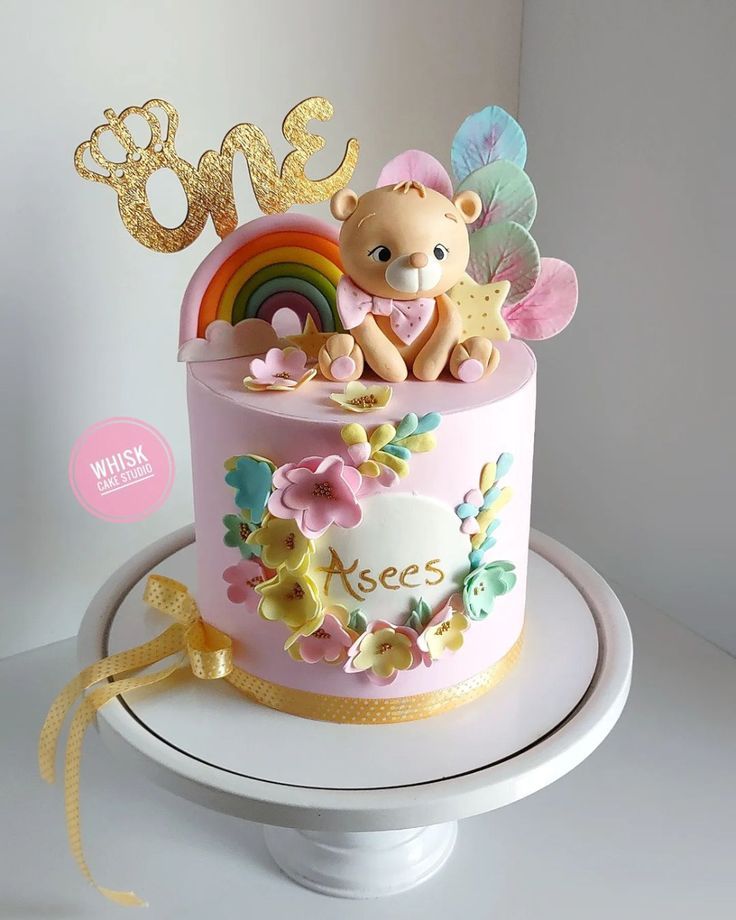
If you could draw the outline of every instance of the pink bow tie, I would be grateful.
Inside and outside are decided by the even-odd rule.
[[[409,345],[426,326],[432,315],[435,305],[435,298],[421,298],[413,300],[397,300],[372,296],[360,288],[346,275],[342,275],[337,287],[337,309],[344,327],[349,330],[361,324],[368,313],[390,317],[390,324],[393,331],[402,342]]]

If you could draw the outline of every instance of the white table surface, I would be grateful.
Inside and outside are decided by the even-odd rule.
[[[408,893],[380,901],[350,902],[332,899],[301,889],[280,875],[267,854],[259,826],[207,810],[162,790],[115,760],[94,731],[88,732],[82,774],[82,814],[84,838],[93,872],[102,884],[136,890],[150,902],[146,917],[209,920],[267,916],[271,920],[360,920],[377,917],[430,919],[463,916],[509,920],[606,920],[612,918],[732,920],[736,898],[734,867],[736,852],[736,660],[617,588],[633,626],[636,658],[631,696],[618,725],[603,745],[572,773],[520,803],[466,821],[451,861],[436,878]],[[76,669],[75,639],[0,661],[0,706],[2,733],[0,788],[3,852],[0,862],[0,917],[4,920],[103,920],[126,915],[86,886],[66,849],[61,788],[43,785],[36,772],[36,735],[52,697]]]

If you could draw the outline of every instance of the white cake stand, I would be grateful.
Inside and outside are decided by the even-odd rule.
[[[600,744],[620,716],[629,690],[632,661],[631,633],[624,611],[610,587],[587,563],[550,537],[532,533],[525,639],[520,659],[508,677],[484,697],[452,712],[413,723],[377,726],[336,725],[297,718],[253,704],[226,683],[198,681],[184,670],[167,683],[112,700],[97,716],[103,739],[161,786],[209,808],[265,824],[266,844],[279,867],[296,882],[325,894],[356,898],[390,895],[416,886],[438,872],[453,851],[458,820],[510,804],[548,785],[578,765]],[[194,532],[190,525],[146,548],[118,570],[94,597],[78,635],[81,665],[147,640],[171,622],[142,604],[143,581],[152,570],[194,586]]]

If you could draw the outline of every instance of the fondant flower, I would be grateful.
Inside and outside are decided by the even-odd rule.
[[[293,390],[312,378],[316,375],[316,368],[307,370],[306,365],[307,357],[306,353],[297,348],[291,347],[285,349],[273,348],[269,349],[263,358],[254,358],[250,364],[250,376],[246,376],[243,381],[244,386],[248,389],[256,391],[273,390]]]
[[[495,598],[505,594],[512,590],[516,583],[515,567],[513,563],[505,561],[496,561],[470,572],[464,580],[463,593],[463,601],[464,609],[472,620],[483,620],[488,616],[493,608]]]
[[[455,510],[457,515],[461,520],[461,532],[468,535],[472,535],[478,533],[480,529],[477,518],[483,506],[484,498],[483,493],[478,489],[473,489],[466,493],[461,504],[457,506]]]
[[[248,545],[255,553],[259,553],[264,564],[273,569],[277,569],[284,566],[292,571],[299,568],[304,559],[314,548],[313,542],[303,535],[293,519],[281,519],[267,513],[260,527],[247,538]]]
[[[249,514],[249,521],[255,524],[260,524],[271,491],[272,473],[272,466],[264,459],[248,455],[236,457],[234,468],[228,471],[225,477],[225,482],[236,490],[235,504]]]
[[[347,529],[358,525],[362,519],[362,511],[356,497],[363,478],[358,470],[346,465],[341,457],[334,455],[325,458],[309,457],[298,463],[286,464],[277,469],[273,476],[274,491],[269,499],[268,508],[273,516],[283,519],[294,519],[302,534],[311,539],[321,536],[332,523]]]
[[[458,595],[453,595],[431,618],[418,638],[417,643],[419,648],[423,653],[424,663],[428,666],[447,652],[454,652],[463,646],[464,638],[463,633],[468,629],[470,624],[468,619],[462,611],[462,598]]]
[[[330,399],[348,411],[362,413],[384,408],[389,404],[393,392],[390,386],[382,385],[376,385],[366,386],[358,381],[353,381],[346,384],[344,392],[330,394]]]
[[[257,587],[273,574],[269,571],[264,571],[263,567],[256,561],[252,559],[243,559],[235,565],[224,570],[223,577],[228,584],[227,595],[231,602],[255,606],[258,602],[256,591]]]
[[[307,556],[294,572],[282,567],[274,577],[256,586],[257,591],[261,596],[258,612],[267,620],[284,622],[292,631],[312,632],[321,625],[323,615],[316,585],[308,573],[309,560]]]
[[[244,559],[261,554],[258,546],[246,542],[253,531],[247,512],[239,515],[230,514],[223,516],[223,522],[227,530],[222,540],[227,546],[239,549]]]
[[[341,605],[333,605],[324,609],[322,623],[317,629],[306,636],[299,630],[290,637],[285,646],[295,659],[311,664],[323,661],[332,664],[339,664],[345,661],[349,650],[357,637],[357,633],[348,628],[349,614],[346,608]]]
[[[376,620],[369,625],[367,630],[357,639],[348,652],[348,659],[344,666],[344,670],[349,673],[365,672],[373,682],[384,685],[393,682],[400,671],[408,670],[417,666],[422,660],[421,653],[417,646],[417,633],[409,627],[397,627],[383,620]]]

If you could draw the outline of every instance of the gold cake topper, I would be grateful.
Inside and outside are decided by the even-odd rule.
[[[111,108],[104,111],[107,123],[94,129],[89,140],[80,144],[75,153],[75,167],[80,177],[110,186],[117,193],[119,210],[124,226],[135,239],[152,250],[163,252],[179,252],[197,239],[211,215],[217,233],[222,238],[234,230],[238,222],[233,190],[232,174],[235,155],[240,152],[245,156],[254,193],[260,209],[266,214],[283,213],[293,204],[311,204],[326,200],[348,183],[356,166],[359,149],[358,141],[352,138],[348,140],[342,161],[335,171],[320,180],[309,179],[305,174],[306,161],[325,146],[325,139],[306,130],[310,120],[330,121],[334,111],[331,103],[323,97],[310,97],[293,108],[283,120],[282,134],[294,149],[286,155],[279,170],[271,147],[263,131],[253,124],[237,124],[226,134],[218,151],[208,150],[202,155],[196,168],[178,155],[174,145],[180,117],[173,106],[161,99],[153,99],[140,106],[130,106],[117,115]],[[170,169],[179,179],[187,200],[187,213],[179,227],[169,228],[159,223],[153,214],[147,191],[147,181],[160,169]],[[145,146],[138,145],[125,121],[133,116],[143,117],[150,131],[150,139]],[[124,160],[111,160],[102,153],[99,140],[109,131],[123,148]],[[165,112],[167,123],[165,134],[155,109]],[[99,172],[87,165],[87,155],[99,168]]]

